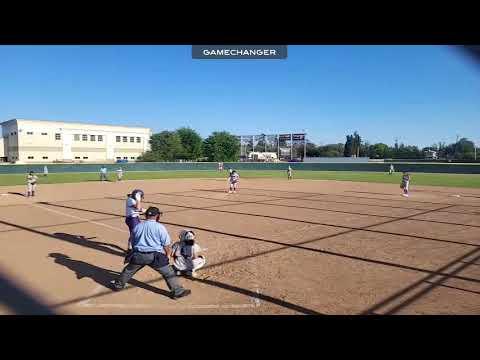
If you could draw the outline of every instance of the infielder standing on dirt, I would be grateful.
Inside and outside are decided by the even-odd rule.
[[[239,183],[239,174],[234,170],[230,169],[230,172],[228,180],[229,184],[229,193],[236,193],[237,188]]]
[[[393,164],[390,164],[389,173],[389,175],[393,175],[394,171],[394,167]]]
[[[126,206],[126,217],[125,222],[129,229],[130,234],[128,244],[128,249],[131,250],[131,244],[133,231],[136,226],[140,223],[140,219],[139,214],[146,212],[142,207],[142,202],[144,198],[144,193],[141,189],[136,189],[132,191],[132,193],[127,195]]]
[[[292,178],[292,173],[293,171],[290,165],[289,164],[287,172],[288,180],[291,180]]]
[[[408,197],[409,195],[409,185],[411,178],[410,174],[407,172],[403,172],[402,181],[400,186],[403,190],[403,196]]]
[[[133,251],[127,256],[126,261],[128,264],[123,270],[118,279],[111,282],[111,285],[114,290],[119,290],[123,289],[131,278],[141,269],[147,265],[162,275],[170,290],[170,295],[172,299],[177,299],[189,295],[192,291],[182,287],[180,284],[173,268],[169,263],[169,258],[171,254],[171,240],[166,229],[159,221],[161,214],[160,210],[155,207],[149,207],[146,212],[146,220],[140,223],[134,228],[132,241]]]
[[[34,173],[33,171],[30,171],[28,175],[27,176],[27,197],[34,196],[35,196],[36,185],[38,178]]]

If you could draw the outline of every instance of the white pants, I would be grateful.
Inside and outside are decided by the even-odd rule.
[[[36,184],[27,184],[27,192],[31,192],[36,190]]]
[[[201,256],[198,257],[192,260],[193,265],[193,269],[188,266],[187,265],[183,258],[179,258],[175,259],[174,264],[176,270],[185,271],[195,271],[201,268],[205,265],[206,261],[205,257]]]

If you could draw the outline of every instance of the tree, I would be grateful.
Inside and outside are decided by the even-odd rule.
[[[306,146],[306,156],[309,157],[318,157],[319,155],[319,149],[314,143],[307,141]]]
[[[151,150],[151,154],[145,154],[144,158],[151,159],[150,161],[173,161],[182,158],[184,154],[184,150],[181,141],[180,136],[175,132],[168,131],[164,131],[153,135],[150,140]]]
[[[370,146],[369,149],[368,156],[371,158],[383,159],[387,157],[386,155],[387,155],[389,149],[388,145],[387,145],[383,143],[377,143],[375,144]]]
[[[195,160],[199,159],[202,155],[202,139],[198,133],[194,130],[186,127],[183,127],[176,130],[176,132],[180,139],[181,144],[183,148],[183,154],[182,158],[188,160]]]
[[[346,138],[346,142],[344,148],[344,157],[351,157],[353,154],[353,136],[351,135],[347,135]]]
[[[240,153],[240,143],[239,139],[235,136],[227,132],[213,132],[209,137],[204,140],[203,145],[204,156],[208,158],[208,161],[222,162],[233,161],[238,161]]]

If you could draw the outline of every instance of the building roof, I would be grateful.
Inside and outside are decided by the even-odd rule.
[[[40,122],[44,122],[60,124],[66,124],[74,126],[76,125],[85,126],[85,125],[90,126],[97,126],[118,127],[136,129],[146,129],[150,130],[150,128],[146,127],[137,126],[119,125],[104,124],[94,123],[81,122],[75,121],[74,122],[66,121],[47,120],[39,119],[31,119],[15,118],[0,123],[0,125],[6,124],[6,123],[14,121],[21,121]]]

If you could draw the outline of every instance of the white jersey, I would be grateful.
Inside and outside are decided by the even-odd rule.
[[[232,184],[237,183],[239,181],[239,177],[238,173],[232,173],[229,177],[229,182]]]
[[[139,217],[140,212],[136,209],[137,201],[139,201],[142,199],[141,198],[140,194],[136,194],[136,198],[129,196],[126,202],[126,217]]]
[[[32,185],[36,184],[36,183],[38,179],[39,178],[35,175],[27,175],[27,184]]]

